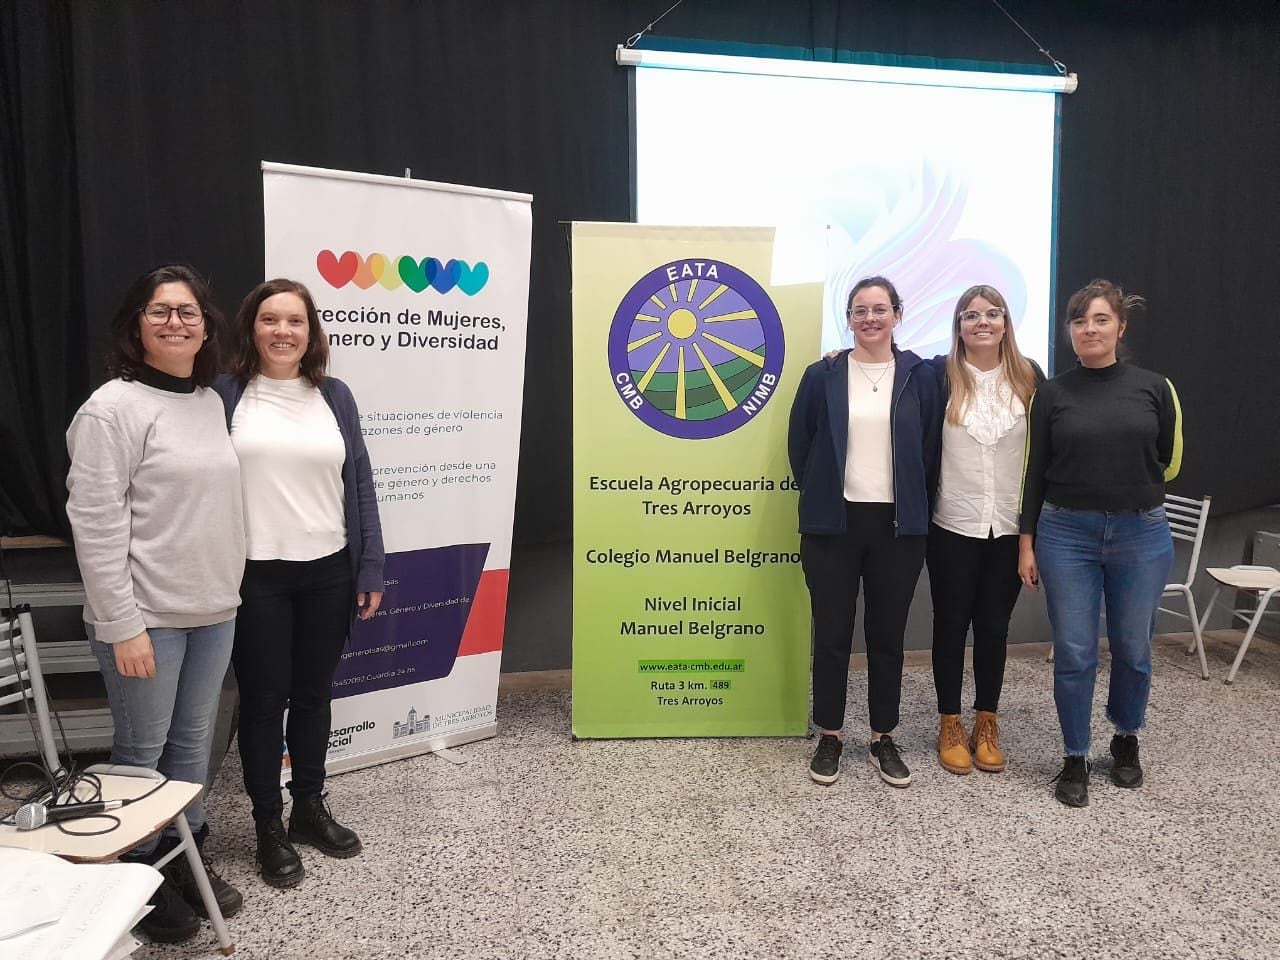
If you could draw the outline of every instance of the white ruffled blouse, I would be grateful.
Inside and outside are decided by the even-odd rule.
[[[985,539],[990,535],[999,537],[1018,533],[1018,507],[1026,430],[1026,414],[1024,406],[1002,375],[1001,367],[986,373],[966,363],[974,388],[959,425],[944,421],[939,490],[933,520],[941,527],[957,534]]]

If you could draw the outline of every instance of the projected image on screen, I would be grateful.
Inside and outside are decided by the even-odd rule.
[[[955,300],[968,286],[989,283],[1006,295],[1021,350],[1048,368],[1053,230],[1056,93],[640,67],[636,73],[636,131],[637,221],[644,223],[776,226],[812,236],[814,227],[827,227],[825,243],[778,244],[774,282],[826,281],[822,349],[851,345],[844,306],[849,289],[861,277],[882,273],[896,283],[904,302],[904,321],[895,335],[898,344],[925,356],[948,352]],[[956,71],[912,71],[916,74],[955,78]]]

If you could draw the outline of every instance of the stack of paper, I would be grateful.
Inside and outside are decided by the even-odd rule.
[[[146,903],[163,878],[154,868],[140,864],[74,864],[48,854],[0,846],[0,960],[122,960],[139,945],[128,932],[149,909]]]

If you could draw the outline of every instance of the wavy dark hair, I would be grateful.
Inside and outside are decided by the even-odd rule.
[[[1072,345],[1070,330],[1072,322],[1085,316],[1094,299],[1102,298],[1115,313],[1120,324],[1120,335],[1126,332],[1133,309],[1145,308],[1146,299],[1139,295],[1126,293],[1121,286],[1099,277],[1074,293],[1068,300],[1063,331],[1067,345]],[[1117,343],[1116,356],[1119,361],[1131,358],[1131,351],[1120,338]]]
[[[301,283],[287,278],[277,278],[259,284],[245,297],[238,310],[234,323],[230,372],[245,383],[260,372],[260,359],[254,337],[254,331],[258,312],[264,300],[281,293],[293,293],[303,301],[308,324],[308,343],[300,364],[300,374],[314,386],[319,386],[325,381],[328,358],[327,340],[321,327],[315,303],[307,287]]]
[[[204,330],[206,337],[194,359],[192,378],[196,386],[210,386],[220,371],[224,321],[222,314],[214,302],[209,285],[192,267],[182,264],[170,264],[153,268],[136,279],[127,290],[122,303],[110,321],[110,341],[106,361],[106,371],[109,378],[117,378],[128,381],[137,379],[145,362],[141,334],[142,313],[159,286],[168,283],[183,283],[189,287],[204,316]]]

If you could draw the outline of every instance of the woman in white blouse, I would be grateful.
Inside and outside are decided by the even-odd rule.
[[[939,487],[928,538],[927,558],[934,612],[933,665],[940,723],[937,747],[941,767],[955,774],[967,774],[975,767],[988,772],[1002,772],[1006,761],[999,742],[997,715],[1005,664],[1008,627],[1021,585],[1018,574],[1018,504],[1026,429],[1026,409],[1044,373],[1018,350],[1005,298],[991,286],[980,285],[969,288],[956,303],[951,354],[931,361],[943,370],[945,405]],[[974,636],[975,721],[967,737],[961,714],[965,645],[971,624]]]

